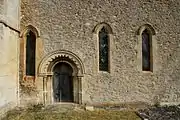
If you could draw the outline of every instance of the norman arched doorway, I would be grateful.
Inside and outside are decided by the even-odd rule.
[[[55,51],[45,56],[42,60],[39,66],[38,73],[39,77],[42,77],[43,83],[43,96],[44,104],[49,104],[61,102],[72,102],[81,104],[82,102],[82,80],[85,72],[83,63],[82,62],[78,56],[73,53],[69,51],[63,50],[58,50],[60,51]]]
[[[74,98],[73,91],[73,75],[72,77],[73,72],[73,68],[67,63],[63,62],[60,62],[54,66],[53,71],[53,78],[52,82],[53,90],[53,98],[54,102],[73,102]]]

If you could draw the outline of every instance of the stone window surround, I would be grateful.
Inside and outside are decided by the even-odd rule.
[[[23,43],[23,48],[21,48],[20,52],[21,50],[20,54],[23,54],[23,61],[21,60],[20,62],[24,62],[20,64],[22,65],[23,63],[23,71],[22,69],[23,73],[23,79],[31,79],[35,80],[36,79],[37,71],[37,62],[35,62],[35,76],[30,76],[26,75],[26,38],[27,40],[26,35],[29,30],[30,30],[35,34],[36,38],[36,42],[38,42],[37,41],[40,36],[39,32],[35,27],[31,25],[27,25],[22,31],[20,34],[20,37]],[[37,48],[37,44],[36,43],[36,48]],[[34,58],[36,59],[36,57]],[[38,60],[34,60],[36,61]],[[36,52],[37,54],[37,51]]]
[[[145,73],[153,73],[155,72],[157,68],[156,66],[156,62],[157,62],[155,58],[156,58],[157,54],[156,55],[157,51],[157,46],[156,35],[155,37],[156,33],[154,29],[151,25],[147,24],[142,25],[138,30],[137,35],[138,40],[137,49],[138,53],[137,51],[137,63],[138,61],[137,67],[138,71]],[[149,33],[150,37],[151,44],[150,46],[151,52],[151,56],[150,60],[151,62],[151,66],[150,71],[143,71],[142,66],[142,32],[146,29],[147,29]]]
[[[112,29],[109,24],[108,24],[104,22],[98,24],[94,27],[93,32],[93,40],[97,41],[96,42],[96,57],[97,55],[96,60],[96,64],[97,68],[96,69],[97,73],[101,72],[104,73],[111,73],[112,69],[112,50],[113,44],[112,46],[113,42],[112,43],[113,39],[113,34],[112,36],[113,32]],[[104,27],[107,29],[108,33],[108,38],[109,36],[108,43],[108,53],[109,51],[108,58],[108,65],[109,63],[108,67],[108,71],[100,71],[99,68],[99,31]]]

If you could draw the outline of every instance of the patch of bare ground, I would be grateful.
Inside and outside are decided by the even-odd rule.
[[[77,110],[77,106],[74,106],[58,105],[44,107],[40,105],[34,105],[27,108],[17,108],[8,112],[6,117],[1,120],[141,120],[136,114],[134,111],[130,110],[116,110],[98,109],[94,109],[94,111],[89,111],[82,108],[84,107],[80,106]]]

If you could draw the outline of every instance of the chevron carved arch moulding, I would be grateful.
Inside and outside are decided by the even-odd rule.
[[[54,64],[56,64],[58,62],[65,62],[69,63],[72,67],[73,68],[75,68],[78,76],[83,76],[85,72],[83,63],[82,62],[80,58],[75,54],[69,51],[63,50],[60,50],[52,52],[44,57],[40,63],[38,70],[38,74],[39,76],[43,76],[52,75],[52,71]],[[55,61],[57,62],[54,62]]]

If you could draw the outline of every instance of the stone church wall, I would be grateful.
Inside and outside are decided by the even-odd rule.
[[[180,13],[179,15],[180,7],[180,0],[173,0],[125,0],[75,0],[71,1],[63,0],[23,0],[21,3],[21,31],[29,24],[33,25],[40,33],[40,38],[37,38],[42,41],[42,47],[38,48],[43,52],[38,56],[37,66],[40,62],[39,61],[50,52],[58,50],[67,50],[72,52],[78,56],[82,61],[85,67],[85,74],[82,81],[82,99],[83,103],[109,103],[134,102],[141,101],[153,104],[157,102],[168,103],[180,103],[180,46]],[[112,29],[112,40],[111,38],[112,45],[109,49],[112,51],[111,58],[111,73],[98,71],[97,54],[98,56],[96,35],[93,31],[94,27],[101,22],[109,24]],[[153,57],[154,61],[153,66],[155,71],[151,72],[143,72],[139,67],[139,51],[140,53],[138,30],[143,24],[148,24],[152,26],[155,31],[155,44],[153,44],[156,49]],[[36,99],[42,99],[42,78],[37,77],[35,81],[36,90],[38,91]]]
[[[1,0],[0,4],[0,34],[0,58],[1,56],[0,63],[0,116],[6,112],[11,108],[12,108],[17,105],[18,101],[18,51],[18,46],[19,35],[18,31],[19,27],[19,1],[17,0]]]

